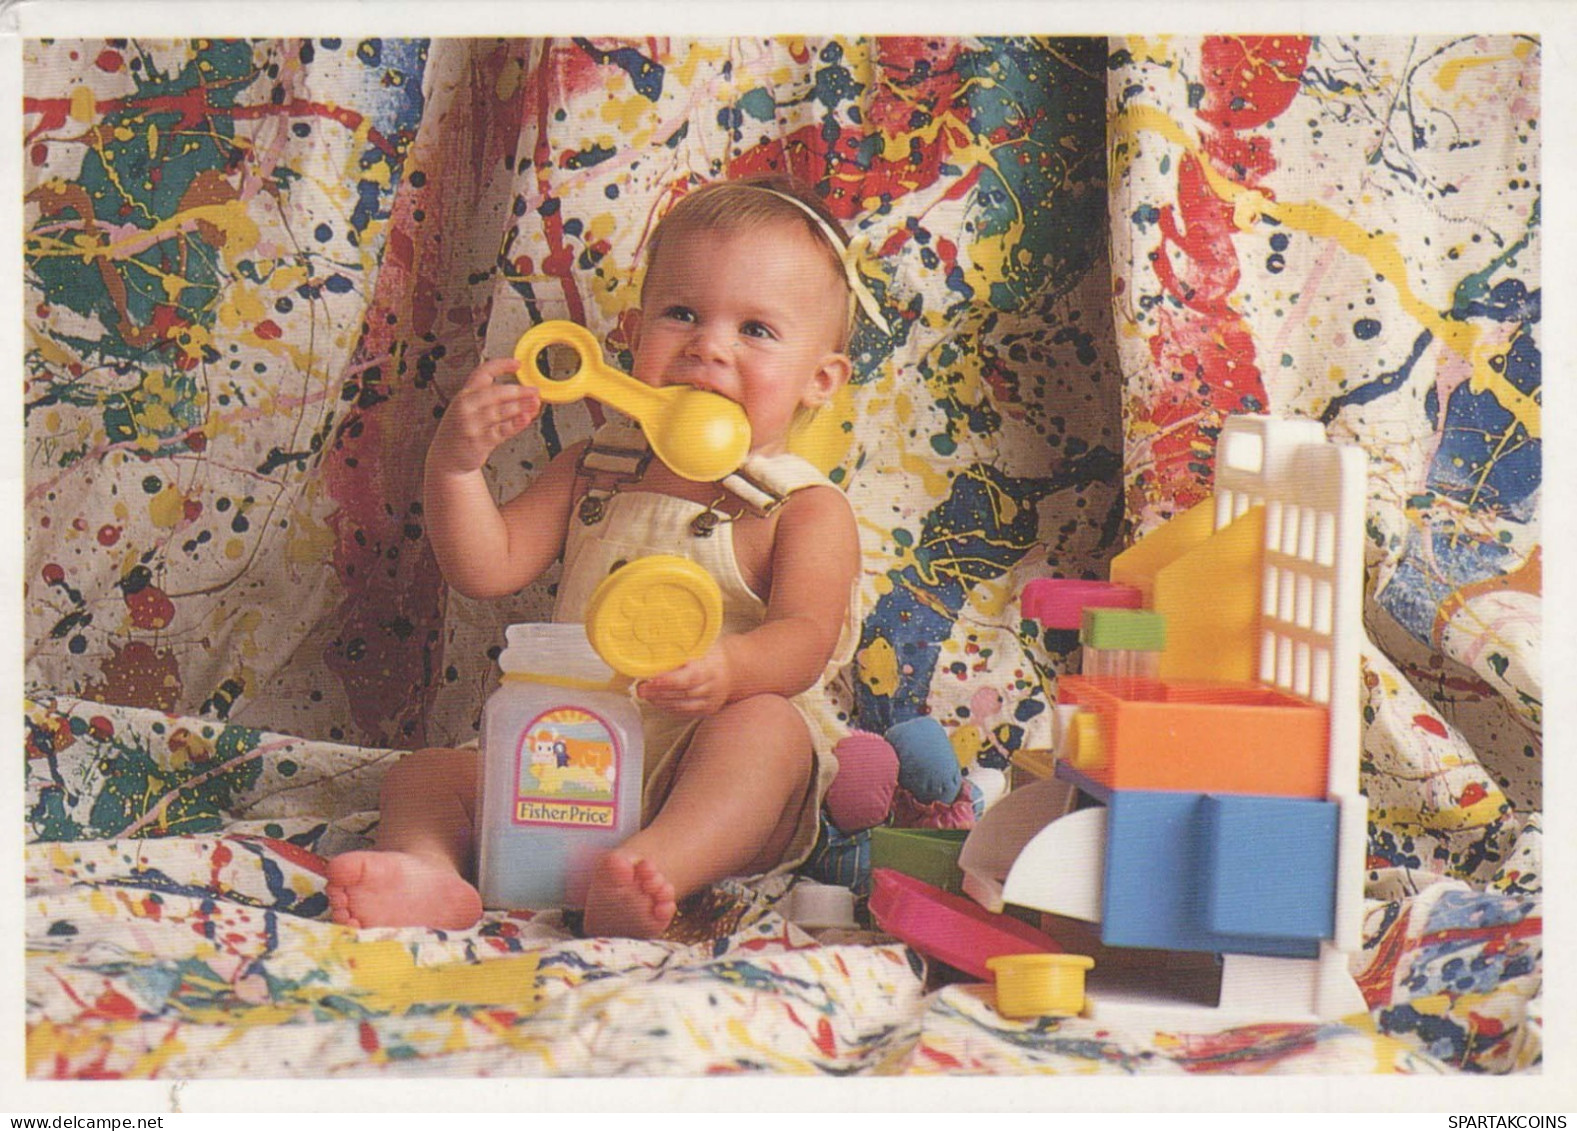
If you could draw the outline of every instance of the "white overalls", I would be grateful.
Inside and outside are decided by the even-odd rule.
[[[600,427],[580,465],[581,478],[591,480],[571,516],[553,618],[558,623],[581,623],[592,591],[616,567],[652,554],[674,554],[697,562],[720,584],[723,600],[723,633],[739,634],[759,626],[765,620],[766,602],[747,585],[736,563],[732,522],[707,506],[665,494],[619,488],[638,479],[650,452],[638,428],[619,422]],[[803,861],[813,849],[819,829],[819,809],[838,767],[832,748],[847,732],[824,688],[850,660],[858,639],[858,615],[852,591],[848,611],[836,648],[816,685],[789,700],[806,721],[815,748],[816,768],[813,787],[804,799],[788,849],[772,873],[784,871]],[[642,824],[650,822],[666,799],[679,761],[701,719],[680,715],[640,702],[645,744]],[[771,510],[796,490],[831,483],[810,462],[787,454],[770,457],[749,457],[738,475],[724,483],[757,511]]]

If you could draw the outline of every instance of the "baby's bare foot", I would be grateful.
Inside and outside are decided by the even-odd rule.
[[[466,929],[476,924],[483,908],[477,890],[440,860],[416,854],[391,851],[356,851],[329,860],[327,890],[333,922],[354,928],[417,926],[447,929]]]
[[[608,937],[653,938],[665,930],[676,913],[675,890],[649,859],[628,856],[618,849],[599,857],[590,879],[585,907],[584,928],[587,936]]]

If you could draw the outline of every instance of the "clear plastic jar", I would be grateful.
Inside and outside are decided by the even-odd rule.
[[[478,886],[485,907],[508,909],[580,908],[583,904],[591,865],[599,854],[621,843],[639,829],[643,742],[639,710],[589,644],[582,624],[529,624],[508,627],[500,664],[504,679],[484,706],[477,814]]]

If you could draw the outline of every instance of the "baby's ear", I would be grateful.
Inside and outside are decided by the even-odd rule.
[[[807,407],[819,408],[830,402],[852,376],[852,364],[848,356],[842,353],[832,353],[823,356],[802,401]]]
[[[619,332],[632,352],[638,349],[642,322],[642,310],[638,307],[626,310],[619,317]]]

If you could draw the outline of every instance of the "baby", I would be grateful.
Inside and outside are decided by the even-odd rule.
[[[786,870],[804,859],[813,847],[821,801],[836,769],[837,721],[821,687],[849,658],[857,634],[852,599],[860,563],[857,527],[846,498],[813,467],[786,450],[794,421],[828,403],[851,376],[847,347],[857,303],[880,321],[831,218],[803,188],[781,177],[712,184],[689,193],[664,218],[652,236],[639,308],[632,319],[633,377],[651,386],[687,385],[719,393],[742,406],[751,428],[751,453],[740,475],[715,484],[687,481],[647,454],[638,433],[612,427],[560,454],[524,491],[499,507],[481,471],[493,449],[532,424],[542,408],[536,391],[513,380],[514,359],[487,360],[469,377],[441,421],[427,455],[424,489],[428,531],[446,581],[470,597],[503,596],[522,588],[564,556],[554,621],[580,621],[590,592],[613,567],[649,553],[680,553],[705,565],[725,592],[724,633],[705,656],[638,685],[646,744],[642,829],[593,864],[585,899],[584,930],[590,936],[654,937],[664,931],[683,897],[720,878]],[[404,758],[385,779],[376,849],[337,856],[329,864],[328,891],[334,921],[353,926],[471,927],[481,915],[481,901],[472,883],[477,751],[423,749]]]

